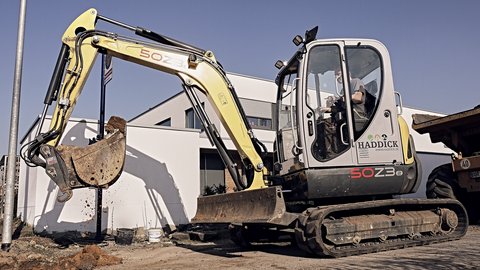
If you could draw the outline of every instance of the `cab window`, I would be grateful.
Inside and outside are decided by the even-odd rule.
[[[349,80],[350,91],[352,95],[351,109],[352,121],[354,125],[354,138],[357,139],[361,136],[368,127],[374,115],[380,99],[382,83],[382,76],[383,74],[380,55],[375,49],[367,46],[357,46],[353,47],[345,47],[346,62],[350,81]],[[353,97],[356,93],[358,98],[355,102]]]

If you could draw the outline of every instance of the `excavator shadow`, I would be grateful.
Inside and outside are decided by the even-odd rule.
[[[237,244],[230,239],[230,233],[228,230],[227,225],[223,226],[218,224],[213,226],[215,230],[205,229],[206,230],[198,229],[184,232],[182,238],[173,237],[175,245],[196,252],[220,257],[231,258],[243,257],[245,253],[252,252],[260,252],[291,257],[295,257],[312,258],[312,256],[301,250],[297,246],[290,236],[284,235],[275,241],[261,242],[253,242],[243,246]]]
[[[195,252],[211,255],[228,258],[243,257],[245,253],[252,252],[259,252],[298,258],[311,258],[315,257],[300,250],[296,245],[289,242],[261,243],[253,243],[247,247],[241,247],[229,240],[217,240],[209,243],[176,243],[177,246],[188,249]]]
[[[114,210],[113,200],[128,204],[124,200],[135,201],[134,197],[128,196],[121,198],[116,196],[119,192],[136,190],[145,193],[146,199],[143,205],[139,205],[138,212],[145,222],[144,226],[157,227],[163,227],[170,223],[167,219],[168,214],[172,218],[173,222],[188,223],[188,219],[182,199],[174,179],[165,164],[135,148],[127,145],[126,149],[128,154],[125,163],[123,179],[110,188],[104,190],[104,201],[102,213],[102,230],[122,225],[115,225],[112,221],[122,219],[126,214]],[[87,193],[82,192],[76,194],[73,199],[77,204],[60,203],[53,199],[59,191],[54,182],[49,181],[44,204],[41,211],[34,219],[34,231],[40,233],[48,231],[61,231],[67,230],[86,232],[94,232],[96,224],[95,198],[90,196],[92,192]],[[89,141],[85,131],[98,132],[88,125],[86,121],[82,120],[72,127],[66,134],[62,143],[73,145],[87,145]],[[79,210],[83,221],[65,221],[70,218],[64,219],[68,212]],[[27,175],[26,185],[34,184]],[[28,196],[29,189],[25,188],[25,196]]]

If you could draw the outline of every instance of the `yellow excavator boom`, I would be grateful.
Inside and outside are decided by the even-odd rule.
[[[260,155],[261,145],[254,136],[232,86],[221,66],[216,60],[212,52],[203,50],[138,27],[126,26],[141,36],[152,39],[157,42],[147,42],[95,29],[95,22],[100,19],[118,24],[120,23],[99,15],[95,9],[89,9],[77,18],[67,29],[62,38],[62,48],[46,99],[46,104],[56,99],[56,104],[49,130],[39,135],[34,142],[30,144],[26,160],[31,163],[45,167],[48,175],[59,185],[61,190],[68,195],[61,200],[68,200],[71,196],[71,189],[86,186],[97,186],[106,187],[118,178],[122,170],[125,157],[125,121],[114,118],[111,125],[115,126],[106,137],[106,142],[98,142],[85,148],[79,147],[58,145],[66,126],[99,52],[134,63],[178,76],[197,114],[203,121],[205,131],[213,144],[220,148],[220,154],[235,181],[238,190],[247,189],[256,189],[265,187],[264,175],[268,173]],[[197,90],[205,94],[233,142],[245,167],[250,171],[250,177],[244,182],[235,164],[229,156],[216,128],[209,120],[198,101]],[[108,164],[112,157],[116,165]],[[104,153],[111,152],[110,156]],[[98,174],[99,171],[107,173]],[[61,70],[65,66],[65,71]]]

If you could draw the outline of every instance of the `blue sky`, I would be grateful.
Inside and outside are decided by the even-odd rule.
[[[291,41],[294,35],[303,33],[314,26],[319,25],[319,38],[345,37],[373,38],[382,41],[390,51],[395,87],[402,95],[405,106],[443,113],[451,113],[472,108],[480,103],[480,91],[476,78],[480,73],[480,30],[480,1],[472,0],[427,0],[323,1],[319,0],[235,1],[216,0],[208,1],[177,1],[52,0],[48,1],[27,1],[26,23],[19,130],[19,139],[23,136],[43,107],[43,101],[61,44],[60,39],[67,26],[80,14],[93,6],[100,14],[135,26],[141,26],[202,48],[212,50],[227,71],[267,79],[274,79],[277,71],[273,65],[277,59],[288,59],[295,49]],[[181,90],[180,81],[175,77],[119,60],[114,61],[114,80],[109,83],[107,91],[107,116],[116,115],[129,119],[152,107]],[[11,105],[18,25],[19,1],[2,1],[0,5],[1,11],[2,39],[0,46],[0,154],[7,154],[10,123]],[[100,60],[93,70],[72,117],[98,119]],[[98,29],[115,30],[100,22]]]

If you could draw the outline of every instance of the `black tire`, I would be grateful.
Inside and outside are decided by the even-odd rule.
[[[480,192],[469,192],[459,186],[457,178],[452,169],[452,165],[448,163],[435,168],[431,173],[428,178],[426,189],[426,194],[427,198],[437,199],[438,198],[446,198],[455,199],[461,202],[467,210],[470,224],[478,224],[480,220],[479,198]]]
[[[437,199],[438,198],[447,198],[460,200],[458,198],[459,194],[460,196],[461,191],[456,178],[452,170],[451,164],[449,162],[448,164],[444,164],[434,169],[430,174],[428,178],[426,189],[426,194],[427,198]]]

